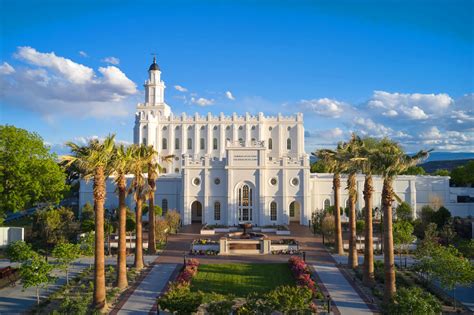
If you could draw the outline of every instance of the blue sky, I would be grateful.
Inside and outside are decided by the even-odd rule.
[[[1,1],[0,78],[0,123],[13,125],[37,132],[59,152],[65,141],[84,141],[90,137],[116,133],[119,140],[131,142],[135,105],[143,99],[143,82],[146,78],[152,52],[156,52],[166,86],[166,100],[175,113],[255,113],[262,111],[267,114],[304,112],[307,151],[333,145],[353,132],[377,137],[388,136],[400,141],[409,152],[422,148],[434,148],[440,151],[474,151],[474,68],[473,1],[198,1]]]

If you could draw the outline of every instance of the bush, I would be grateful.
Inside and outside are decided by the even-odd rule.
[[[162,243],[166,242],[167,234],[167,233],[169,230],[167,221],[162,219],[158,219],[155,224],[155,228],[156,240]]]
[[[197,311],[198,307],[202,304],[203,296],[201,292],[191,292],[189,285],[185,285],[176,283],[170,285],[170,289],[158,300],[158,305],[162,310],[166,310],[172,313],[185,314],[190,314]]]
[[[312,294],[311,290],[305,287],[285,286],[280,286],[266,294],[265,297],[269,304],[272,305],[273,310],[279,311],[285,314],[290,313],[297,311],[309,310],[312,303]]]
[[[179,229],[180,223],[181,220],[180,215],[177,211],[173,210],[169,211],[168,211],[165,216],[165,219],[168,225],[170,231],[168,232],[173,233],[177,233],[178,229]]]
[[[401,204],[397,206],[396,210],[396,214],[397,220],[410,221],[411,221],[412,217],[412,210],[411,206],[407,203],[406,202],[402,202]]]
[[[33,252],[31,245],[23,241],[16,241],[9,244],[6,250],[6,255],[12,263],[13,262],[23,262],[27,260],[32,256]]]
[[[439,301],[432,295],[424,291],[418,287],[414,287],[410,288],[400,288],[397,293],[395,297],[393,302],[387,306],[387,313],[397,315],[414,314],[424,314],[428,315],[433,314],[439,314],[441,311],[441,305]]]
[[[440,229],[441,229],[451,216],[451,215],[450,211],[446,208],[442,206],[438,210],[433,213],[432,220],[431,222],[433,222],[437,224],[437,228]]]
[[[59,314],[68,314],[83,315],[87,314],[89,303],[92,302],[88,299],[83,297],[77,298],[72,299],[68,297],[65,297],[63,301],[61,303],[59,307]]]
[[[231,313],[234,302],[232,301],[226,300],[222,300],[224,301],[211,302],[207,308],[207,310],[209,314],[218,315],[227,315]]]

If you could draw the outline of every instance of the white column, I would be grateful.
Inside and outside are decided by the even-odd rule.
[[[206,142],[207,154],[210,156],[212,152],[213,140],[213,136],[212,134],[213,130],[213,126],[210,125],[208,120],[208,123],[206,127],[207,129],[207,140]]]
[[[195,156],[199,154],[200,146],[200,130],[201,126],[196,123],[195,122],[194,129],[194,136],[193,151]],[[194,120],[197,121],[197,119]]]
[[[162,127],[163,126],[159,125],[156,127],[152,129],[157,129],[156,130],[156,140],[154,146],[156,150],[157,151],[161,153],[162,149]],[[149,128],[151,129],[153,128]]]
[[[226,126],[225,125],[221,123],[219,127],[219,141],[220,159],[224,158],[225,154],[225,142],[226,144],[225,130]]]
[[[182,124],[181,129],[182,127],[181,134],[181,145],[180,147],[182,156],[184,154],[186,154],[187,150],[188,125],[184,124]]]
[[[169,125],[168,128],[169,128],[168,151],[170,155],[172,155],[174,154],[175,146],[175,126],[173,125]]]

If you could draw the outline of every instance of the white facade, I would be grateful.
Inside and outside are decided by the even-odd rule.
[[[163,165],[164,171],[157,183],[156,201],[164,210],[173,209],[180,211],[184,224],[195,222],[212,224],[235,225],[241,222],[249,222],[261,226],[297,222],[308,225],[312,212],[324,209],[325,202],[333,205],[332,174],[310,174],[309,156],[305,153],[303,117],[301,113],[288,117],[283,116],[269,117],[260,113],[256,116],[249,115],[215,116],[185,115],[175,116],[164,100],[165,85],[161,78],[161,72],[155,60],[149,70],[149,77],[145,84],[145,103],[138,104],[135,118],[134,143],[152,145],[162,156],[175,155],[173,162]],[[415,176],[400,176],[394,183],[395,192],[415,209],[420,209],[424,204],[429,204],[435,195],[446,203],[450,202],[449,177]],[[92,201],[92,185],[82,182],[80,190],[80,206]],[[106,207],[116,207],[118,203],[113,182],[108,179]],[[363,176],[357,176],[357,184],[359,195],[356,207],[360,210],[363,206]],[[381,179],[375,178],[375,207],[380,207]],[[342,188],[341,206],[346,204],[347,192]],[[462,210],[464,215],[473,214],[472,206]],[[132,201],[129,197],[129,206],[133,208]]]

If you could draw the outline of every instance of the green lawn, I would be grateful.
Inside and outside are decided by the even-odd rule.
[[[195,292],[199,290],[206,293],[214,292],[226,295],[231,294],[237,297],[244,297],[251,292],[267,292],[278,286],[291,284],[295,283],[287,263],[279,264],[208,264],[200,265],[198,269],[198,273],[191,282],[191,290]]]

